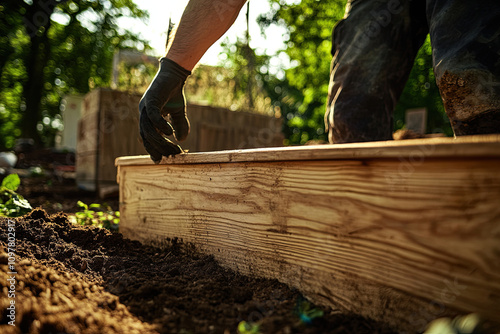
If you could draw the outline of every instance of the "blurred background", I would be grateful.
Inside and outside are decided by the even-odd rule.
[[[68,106],[67,96],[73,103],[94,89],[107,87],[122,91],[142,93],[157,70],[157,63],[151,60],[162,56],[168,33],[179,20],[187,1],[154,0],[76,0],[70,1],[4,0],[0,7],[0,150],[13,150],[16,143],[24,143],[30,138],[38,147],[55,147],[65,124],[62,114]],[[282,118],[283,145],[294,145],[326,140],[323,120],[329,75],[332,26],[344,15],[345,0],[305,1],[277,0],[253,0],[242,11],[233,28],[208,52],[189,80],[186,94],[189,102],[240,111],[254,112]],[[395,129],[405,128],[407,108],[426,108],[425,132],[451,134],[448,121],[444,113],[431,68],[432,58],[428,39],[416,58],[414,68],[395,114]]]

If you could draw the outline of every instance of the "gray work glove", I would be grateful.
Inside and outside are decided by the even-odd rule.
[[[190,125],[186,113],[183,89],[186,79],[192,73],[171,60],[166,58],[160,58],[160,68],[152,82],[144,94],[139,104],[140,118],[140,134],[143,140],[144,147],[150,155],[152,160],[156,163],[160,162],[163,156],[175,155],[182,152],[181,147],[164,137],[173,134],[178,141],[184,140],[189,134]],[[170,123],[164,118],[170,114]]]

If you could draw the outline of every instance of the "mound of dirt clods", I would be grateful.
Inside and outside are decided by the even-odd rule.
[[[35,209],[25,217],[14,219],[0,218],[0,316],[0,333],[238,333],[238,327],[241,333],[392,333],[386,327],[354,315],[339,314],[329,310],[323,310],[312,305],[297,292],[276,281],[246,277],[222,268],[210,257],[198,254],[185,245],[174,243],[163,249],[156,248],[123,238],[121,234],[97,228],[77,226],[70,223],[65,215],[61,213],[49,216],[43,209]]]

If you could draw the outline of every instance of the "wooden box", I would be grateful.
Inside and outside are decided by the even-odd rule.
[[[500,322],[500,135],[365,143],[230,151],[186,154],[163,160],[159,165],[152,164],[148,157],[124,157],[117,159],[120,193],[121,231],[126,237],[160,245],[168,239],[176,238],[193,245],[200,251],[214,256],[222,265],[245,274],[276,279],[298,289],[314,302],[347,312],[352,312],[384,322],[409,333],[423,331],[426,324],[438,317],[476,312],[488,319]]]
[[[138,103],[141,96],[137,94],[129,94],[124,92],[107,89],[97,89],[87,94],[84,100],[82,112],[82,117],[79,122],[76,158],[76,180],[79,187],[91,191],[96,191],[102,196],[117,190],[116,179],[116,168],[113,161],[119,156],[135,154],[146,154],[139,136],[139,122]]]

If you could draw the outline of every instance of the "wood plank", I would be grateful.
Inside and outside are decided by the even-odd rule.
[[[142,95],[107,89],[101,89],[100,93],[101,102],[99,108],[99,132],[97,176],[97,180],[98,188],[102,187],[106,188],[109,182],[115,183],[117,173],[117,169],[114,163],[116,158],[125,155],[147,154],[140,139],[139,128],[139,115],[137,106],[141,96]]]
[[[191,133],[186,140],[181,143],[182,148],[191,152],[200,152],[247,148],[264,147],[274,147],[283,145],[282,124],[282,119],[265,115],[240,111],[236,112],[223,108],[188,104],[187,111],[191,125]]]
[[[96,169],[97,163],[98,139],[99,138],[98,125],[98,107],[100,103],[100,97],[99,92],[95,91],[86,95],[83,102],[82,115],[81,119],[78,122],[78,131],[76,153],[76,181],[78,186],[86,190],[93,191],[96,189],[96,179],[97,173]]]
[[[492,320],[500,321],[500,160],[498,135],[450,140],[434,140],[347,145],[356,153],[336,146],[217,153],[204,157],[190,158],[190,154],[164,161],[165,165],[150,164],[143,158],[119,158],[121,232],[128,237],[147,242],[162,243],[167,238],[178,238],[194,245],[201,251],[213,255],[223,265],[245,274],[278,279],[298,289],[315,302],[341,310],[354,312],[392,325],[409,332],[421,331],[426,323],[445,314],[477,312]],[[415,160],[415,149],[430,153],[420,160]],[[313,157],[309,160],[299,160],[303,156]],[[238,161],[250,157],[255,161]]]
[[[467,157],[500,157],[500,135],[485,135],[483,136],[466,136],[455,138],[434,138],[407,140],[327,145],[301,146],[237,150],[181,154],[174,157],[163,158],[160,164],[185,164],[239,162],[258,161],[262,162],[273,161],[320,160],[391,158],[399,158],[418,163],[428,158]],[[148,155],[140,156],[120,157],[115,163],[122,166],[129,165],[148,165],[153,164]]]

